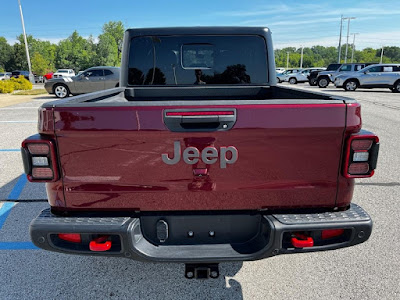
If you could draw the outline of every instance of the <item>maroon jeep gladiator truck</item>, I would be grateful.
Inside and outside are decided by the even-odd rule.
[[[39,110],[38,133],[22,142],[22,155],[26,174],[30,182],[46,182],[49,206],[29,225],[33,243],[43,249],[71,254],[117,256],[146,261],[186,263],[186,278],[217,278],[219,262],[257,260],[281,254],[301,253],[329,250],[356,245],[369,239],[372,228],[372,219],[360,206],[351,203],[355,178],[372,177],[377,163],[379,141],[377,136],[361,129],[360,104],[352,99],[276,86],[274,54],[270,29],[257,27],[196,27],[192,28],[166,28],[130,29],[125,32],[121,68],[120,87],[43,104]]]

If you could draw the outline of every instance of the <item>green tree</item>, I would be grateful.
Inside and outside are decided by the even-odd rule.
[[[45,59],[43,57],[40,53],[36,52],[35,52],[32,57],[31,61],[32,67],[32,72],[38,75],[43,75],[52,70],[52,69],[49,65],[49,61],[48,61]]]
[[[120,65],[121,56],[123,39],[124,35],[124,31],[125,31],[123,23],[120,21],[108,21],[110,22],[104,24],[102,30],[103,28],[103,34],[110,34],[113,39],[114,39],[117,46],[118,55],[117,57],[119,61],[118,65]]]
[[[71,36],[66,39],[59,42],[55,57],[55,64],[56,68],[70,68],[75,70],[76,72],[93,66],[96,55],[93,50],[93,46],[90,42],[79,35],[77,31],[74,31]]]
[[[12,46],[8,44],[7,40],[3,37],[0,37],[0,68],[6,71],[10,70],[12,69],[11,60],[11,59],[13,55],[13,48]]]
[[[99,36],[99,42],[97,46],[96,56],[96,60],[95,61],[97,65],[100,65],[115,66],[119,64],[118,54],[118,50],[117,45],[115,40],[111,34],[107,33],[105,33]]]
[[[52,44],[48,41],[43,41],[35,38],[31,35],[27,35],[28,47],[31,59],[32,60],[35,53],[39,53],[44,60],[45,60],[48,67],[46,69],[50,71],[55,69],[54,62],[55,64],[55,57],[57,46],[54,44]],[[16,51],[23,51],[23,53],[16,53],[20,56],[26,57],[25,50],[25,44],[24,39],[22,34],[17,37],[20,46],[22,47],[17,47]],[[33,66],[33,62],[32,63]]]
[[[13,46],[13,55],[11,58],[10,63],[12,67],[10,68],[13,70],[28,70],[28,66],[26,57],[25,46],[19,43],[15,43]]]

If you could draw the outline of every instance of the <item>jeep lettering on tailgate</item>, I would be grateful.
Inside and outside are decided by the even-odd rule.
[[[193,147],[187,147],[183,152],[183,161],[190,165],[198,163],[200,156],[202,161],[206,164],[214,164],[220,155],[220,168],[226,168],[227,164],[233,164],[237,161],[238,157],[238,150],[233,146],[224,147],[220,147],[220,151],[218,156],[218,150],[214,147],[208,147],[204,148],[200,155],[199,148]],[[180,141],[174,141],[174,154],[173,158],[169,158],[168,154],[164,153],[161,155],[163,162],[169,165],[173,165],[178,163],[181,158],[181,146]]]

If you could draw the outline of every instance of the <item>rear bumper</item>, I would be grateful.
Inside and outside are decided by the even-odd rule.
[[[186,232],[186,222],[191,219],[197,222],[189,224],[196,227],[195,233],[201,235],[201,227],[215,226],[215,236],[224,236],[225,241],[220,243],[212,242],[208,243],[204,233],[200,243],[193,243],[194,240],[176,239],[171,243],[154,243],[151,230],[149,231],[149,222],[141,218],[123,217],[106,217],[92,216],[64,217],[52,215],[49,209],[44,210],[30,225],[30,232],[33,243],[40,248],[47,250],[73,254],[86,255],[120,256],[142,261],[199,263],[215,263],[227,261],[238,261],[257,260],[281,254],[297,253],[330,250],[352,246],[366,241],[370,236],[372,229],[372,221],[368,214],[358,205],[352,204],[347,211],[308,214],[236,215],[220,215],[172,216],[152,216],[150,220],[157,220],[164,219],[170,222],[171,238],[173,240],[174,228],[178,231],[182,229]],[[244,231],[237,234],[246,237],[231,243],[226,241],[230,236],[235,235],[234,224],[227,226],[226,222],[237,222],[237,218],[244,218],[243,220],[254,220],[254,224],[246,227],[250,230],[255,230],[256,234],[250,234],[251,238]],[[100,252],[89,250],[89,242],[96,237],[107,235],[114,245],[108,251]],[[294,232],[306,233],[314,238],[314,246],[305,248],[296,248],[290,242]],[[82,237],[82,242],[78,244],[58,239],[58,233],[79,233]],[[341,237],[322,239],[321,230],[344,229],[344,233]],[[177,228],[175,224],[182,224],[181,228]],[[204,223],[199,224],[198,220],[204,220]],[[158,230],[154,227],[154,233]],[[207,227],[206,233],[210,232]]]

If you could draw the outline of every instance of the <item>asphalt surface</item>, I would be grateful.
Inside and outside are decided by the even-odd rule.
[[[380,153],[376,175],[369,179],[357,180],[353,201],[364,207],[374,220],[374,228],[371,238],[365,243],[354,247],[331,251],[307,254],[283,255],[256,262],[224,263],[220,265],[221,277],[215,280],[188,280],[184,278],[184,264],[165,264],[141,263],[122,258],[106,258],[76,256],[47,252],[37,249],[29,242],[29,222],[47,205],[44,184],[27,183],[22,174],[23,170],[19,150],[22,139],[36,132],[37,107],[54,97],[42,96],[30,102],[0,109],[0,299],[86,299],[90,297],[108,299],[259,299],[400,299],[400,209],[397,202],[400,194],[400,138],[398,133],[400,126],[400,94],[391,93],[388,89],[364,90],[346,92],[329,86],[324,92],[356,98],[362,105],[363,127],[378,134],[381,141]],[[299,84],[291,87],[317,91],[322,91],[316,87],[310,87],[306,84]]]

